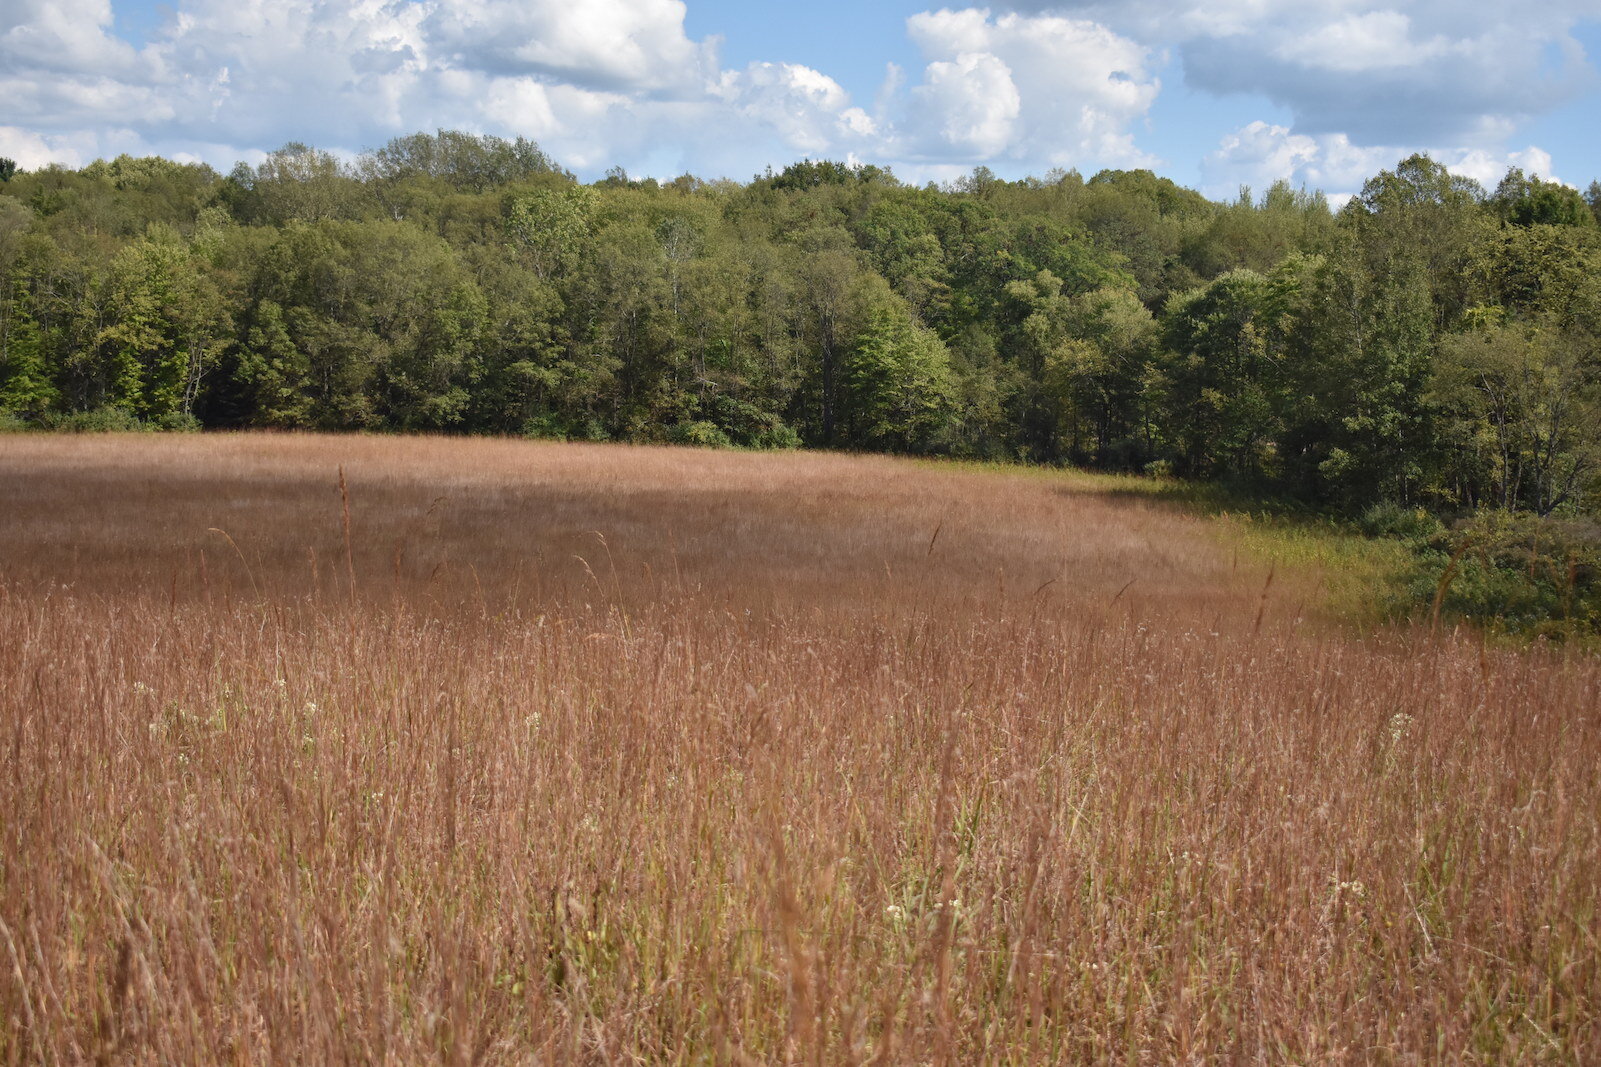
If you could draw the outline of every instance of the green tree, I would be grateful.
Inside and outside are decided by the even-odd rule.
[[[1166,431],[1176,447],[1180,471],[1195,475],[1224,474],[1260,478],[1268,462],[1268,450],[1278,438],[1276,376],[1272,375],[1264,310],[1269,296],[1269,279],[1254,271],[1242,269],[1224,274],[1203,288],[1173,296],[1163,313],[1164,331],[1173,355],[1165,364],[1161,407]]]
[[[853,319],[859,314],[861,271],[849,234],[838,228],[820,228],[803,234],[795,243],[803,254],[799,264],[797,294],[801,303],[803,328],[817,359],[816,441],[823,445],[837,444],[840,364],[846,347],[855,331]]]
[[[1521,169],[1514,167],[1509,170],[1490,199],[1489,206],[1504,220],[1516,226],[1559,225],[1593,227],[1596,221],[1583,197],[1577,190],[1557,182],[1545,181],[1537,176],[1527,177]]]
[[[1072,340],[1054,347],[1047,355],[1044,385],[1058,403],[1060,426],[1072,459],[1105,467],[1136,470],[1150,461],[1154,453],[1152,414],[1144,386],[1158,340],[1157,323],[1130,285],[1108,285],[1070,299],[1068,309]]]
[[[844,390],[854,442],[865,447],[901,451],[930,451],[947,442],[952,406],[952,377],[948,350],[933,332],[914,322],[904,309],[890,307],[874,312],[844,362]]]
[[[249,402],[247,421],[254,425],[281,427],[304,427],[312,424],[311,367],[307,355],[295,342],[282,309],[274,300],[262,300],[254,310],[235,361],[234,376]]]
[[[1472,270],[1475,280],[1485,287],[1481,303],[1499,305],[1518,318],[1601,334],[1601,241],[1595,231],[1562,225],[1534,224],[1507,228],[1487,235],[1478,247]]]
[[[435,134],[419,133],[392,139],[384,147],[362,155],[356,171],[368,182],[391,183],[420,177],[437,180],[459,190],[479,193],[541,175],[562,173],[555,163],[533,142],[522,137],[513,140],[440,129]]]
[[[227,194],[242,221],[282,225],[291,221],[312,222],[355,218],[361,214],[366,190],[334,154],[297,142],[290,142],[272,153],[255,169],[242,164],[230,175],[231,190]]]
[[[110,313],[94,339],[110,390],[108,401],[141,418],[164,424],[188,421],[208,372],[216,365],[230,327],[223,300],[197,260],[175,232],[152,227],[150,235],[125,247],[112,261],[108,279]]]
[[[1443,347],[1433,396],[1443,415],[1443,433],[1456,458],[1452,473],[1462,503],[1545,514],[1583,499],[1601,468],[1601,376],[1586,346],[1558,332],[1496,322],[1497,316],[1487,315],[1481,328],[1450,338]]]
[[[38,419],[54,407],[60,395],[51,380],[44,335],[30,308],[25,287],[20,280],[4,281],[4,271],[0,272],[0,341],[0,410],[31,419]]]
[[[1380,288],[1423,286],[1430,302],[1434,329],[1454,329],[1465,310],[1479,302],[1471,267],[1475,248],[1495,229],[1492,217],[1484,210],[1484,192],[1475,180],[1456,176],[1426,155],[1416,154],[1400,162],[1394,171],[1382,171],[1367,182],[1341,215],[1347,232],[1353,235],[1365,269]]]
[[[23,246],[33,220],[31,210],[11,198],[0,199],[0,410],[34,418],[44,413],[57,398],[49,377],[41,331],[32,311],[30,297],[22,265]]]
[[[591,188],[574,185],[559,189],[543,189],[512,199],[507,205],[505,226],[507,235],[536,274],[543,279],[549,279],[570,268],[575,264],[594,231],[594,217],[599,195]]]

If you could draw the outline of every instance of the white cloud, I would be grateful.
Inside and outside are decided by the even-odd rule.
[[[1146,164],[1151,159],[1135,147],[1129,128],[1146,115],[1161,86],[1149,71],[1149,50],[1094,23],[1051,16],[1030,17],[1010,13],[993,19],[985,9],[921,13],[908,20],[909,33],[928,61],[921,84],[911,89],[898,148],[905,157],[933,162],[955,158],[1022,162],[1047,166],[1092,163],[1111,165]]]
[[[924,123],[932,136],[923,139],[924,153],[933,156],[952,155],[961,157],[991,158],[1001,153],[1013,142],[1022,99],[1007,64],[991,53],[963,52],[950,61],[937,61],[927,65],[924,83],[914,90],[914,115]]]
[[[0,93],[6,118],[48,143],[65,138],[91,157],[118,149],[172,152],[199,149],[217,164],[294,138],[346,151],[381,143],[394,135],[439,126],[550,138],[586,157],[601,155],[610,126],[625,136],[643,112],[674,112],[674,101],[704,99],[716,63],[712,43],[690,41],[683,29],[684,5],[676,0],[537,0],[472,4],[457,0],[183,0],[146,46],[138,50],[111,35],[112,13],[106,0],[0,0]],[[133,138],[107,136],[100,130],[134,130]]]
[[[588,173],[617,162],[633,168],[678,165],[741,174],[806,155],[854,156],[923,170],[982,162],[1042,170],[1054,165],[1147,163],[1129,131],[1147,112],[1158,91],[1147,49],[1094,23],[1051,16],[991,15],[979,9],[922,13],[907,22],[926,64],[913,87],[891,66],[877,101],[860,105],[827,73],[794,63],[756,63],[731,71],[718,67],[715,38],[696,41],[686,33],[682,0],[181,0],[139,48],[117,37],[110,0],[0,0],[0,96],[19,160],[79,162],[114,151],[188,153],[223,167],[295,139],[347,154],[414,130],[440,127],[534,137],[559,159]]]
[[[825,153],[833,148],[842,130],[850,130],[846,112],[867,119],[866,114],[849,106],[849,95],[835,80],[817,71],[797,64],[753,63],[744,71],[723,73],[715,95],[740,118],[774,132],[788,147],[803,154]]]
[[[1260,193],[1276,180],[1288,180],[1292,185],[1323,190],[1334,204],[1342,204],[1380,170],[1394,168],[1398,162],[1419,149],[1401,146],[1356,146],[1345,134],[1301,135],[1285,127],[1257,121],[1223,137],[1220,147],[1203,161],[1203,191],[1215,197],[1227,197],[1244,184]],[[1439,147],[1427,150],[1429,155],[1453,173],[1474,179],[1491,191],[1512,165],[1554,181],[1550,154],[1533,146],[1519,152],[1502,152],[1479,148]]]
[[[465,66],[494,73],[547,75],[583,87],[615,90],[693,92],[703,87],[713,74],[716,54],[710,44],[691,42],[684,32],[685,3],[675,0],[437,0],[425,24],[435,52]]]
[[[1358,144],[1449,143],[1488,147],[1529,118],[1563,104],[1593,82],[1594,75],[1571,31],[1578,19],[1601,16],[1596,0],[1474,0],[1331,0],[1312,4],[1301,0],[1000,0],[1002,6],[1021,11],[1051,10],[1092,16],[1152,47],[1172,46],[1181,56],[1189,86],[1218,94],[1260,94],[1289,109],[1299,133],[1345,133]]]
[[[1571,31],[1576,19],[1601,17],[1601,0],[1322,0],[995,0],[997,7],[929,10],[906,20],[922,63],[905,74],[891,64],[876,99],[855,101],[828,72],[772,61],[724,71],[713,39],[690,38],[682,0],[181,0],[138,47],[118,37],[112,0],[0,0],[0,132],[0,151],[30,168],[51,160],[75,164],[118,151],[187,154],[223,167],[294,138],[346,154],[416,130],[440,127],[535,138],[558,159],[590,175],[614,163],[662,177],[669,167],[740,176],[805,155],[860,158],[893,165],[901,176],[951,177],[984,162],[1008,174],[1076,166],[1157,166],[1136,140],[1162,86],[1154,72],[1177,54],[1191,86],[1212,92],[1266,95],[1293,116],[1284,127],[1257,123],[1232,132],[1202,166],[1208,189],[1228,196],[1242,180],[1260,188],[1281,175],[1338,193],[1423,145],[1462,172],[1493,184],[1509,161],[1546,173],[1551,160],[1538,149],[1506,150],[1522,122],[1568,97],[1590,72]]]
[[[24,169],[31,170],[43,167],[53,162],[75,167],[88,164],[96,155],[94,138],[65,136],[47,137],[30,130],[12,126],[0,126],[0,157],[10,158]]]
[[[140,65],[138,53],[131,46],[107,33],[114,19],[109,0],[3,0],[0,5],[0,56],[22,60],[28,69],[44,72],[73,73],[88,70],[97,70],[113,76],[131,71]]]
[[[1307,67],[1349,74],[1409,67],[1427,63],[1453,49],[1443,37],[1435,36],[1421,43],[1412,39],[1410,17],[1395,11],[1374,11],[1358,15],[1349,15],[1326,24],[1314,33],[1291,37],[1278,43],[1272,51],[1278,58]]]
[[[1457,155],[1454,161],[1447,162],[1448,169],[1454,173],[1477,180],[1486,190],[1493,191],[1511,167],[1517,167],[1530,176],[1538,176],[1547,180],[1560,181],[1553,173],[1553,160],[1549,153],[1535,146],[1530,146],[1523,151],[1506,153],[1495,153],[1479,149],[1468,150]]]

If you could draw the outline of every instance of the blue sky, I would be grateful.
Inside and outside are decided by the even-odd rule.
[[[1601,172],[1601,0],[1121,0],[1005,0],[985,7],[833,0],[805,4],[712,0],[0,0],[0,151],[29,168],[127,152],[203,160],[224,169],[295,139],[350,154],[408,132],[446,127],[533,139],[586,179],[618,164],[637,175],[740,178],[808,156],[882,163],[909,181],[950,180],[981,164],[1006,177],[1143,165],[1220,198],[1282,178],[1340,197],[1417,149],[1492,186],[1510,164],[1582,187]]]

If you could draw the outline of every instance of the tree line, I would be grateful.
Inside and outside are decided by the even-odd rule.
[[[1377,505],[1558,515],[1595,510],[1601,466],[1601,183],[1584,193],[1513,170],[1490,192],[1419,155],[1373,177],[1342,210],[1283,183],[1221,203],[1139,169],[1002,181],[983,168],[947,187],[905,185],[883,168],[808,161],[748,181],[632,180],[620,170],[583,185],[531,142],[444,132],[399,138],[350,162],[298,143],[223,175],[204,165],[125,156],[76,169],[0,167],[0,419],[12,425],[308,428],[483,433],[769,447],[807,446],[1062,462],[1112,470],[1168,472],[1356,512]]]

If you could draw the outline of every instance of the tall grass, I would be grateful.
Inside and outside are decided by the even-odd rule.
[[[883,459],[461,441],[209,436],[186,438],[10,438],[0,452],[0,708],[0,1058],[10,1062],[1589,1062],[1601,1054],[1597,904],[1601,880],[1601,666],[1593,658],[1487,648],[1466,635],[1396,632],[1357,638],[1317,618],[1318,591],[1293,568],[1241,560],[1200,521],[1074,480],[935,468]]]

